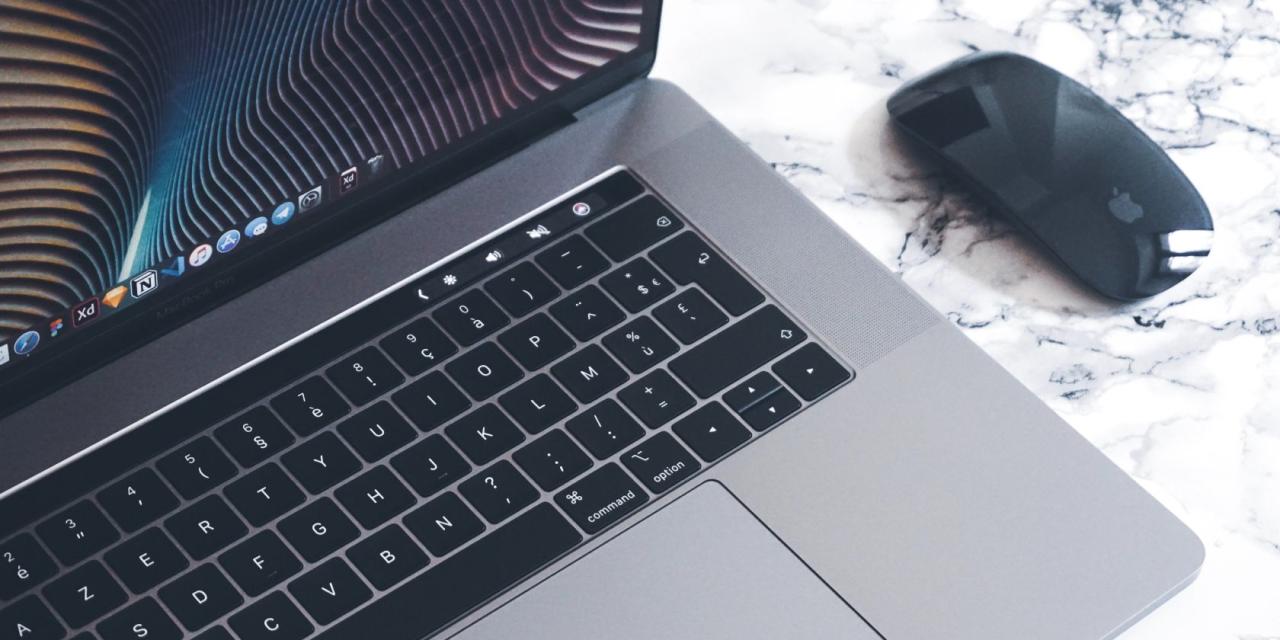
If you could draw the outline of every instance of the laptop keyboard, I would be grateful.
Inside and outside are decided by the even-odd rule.
[[[852,378],[852,373],[717,250],[629,172],[617,170],[489,244],[401,289],[421,306],[402,317],[379,318],[388,329],[265,397],[244,397],[234,418],[205,426],[196,437],[106,482],[0,543],[0,640],[226,638],[275,639],[424,638],[625,518]]]

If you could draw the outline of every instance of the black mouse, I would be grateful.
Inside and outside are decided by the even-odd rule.
[[[1083,85],[1032,59],[1005,51],[968,55],[907,83],[889,98],[887,106],[894,125],[930,152],[988,204],[1037,241],[1085,283],[1107,297],[1131,301],[1155,295],[1182,281],[1204,262],[1212,244],[1213,224],[1209,211],[1196,189],[1161,148],[1123,115]]]

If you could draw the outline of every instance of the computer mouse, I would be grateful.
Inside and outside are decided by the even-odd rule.
[[[1083,85],[1030,58],[1004,51],[967,55],[907,83],[889,98],[887,105],[892,122],[1010,222],[1039,243],[1081,281],[1105,296],[1120,300],[1135,300],[1153,296],[1181,282],[1205,261],[1212,244],[1213,222],[1203,199],[1185,175],[1155,142],[1112,106]]]

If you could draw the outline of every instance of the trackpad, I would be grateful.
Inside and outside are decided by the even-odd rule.
[[[571,640],[685,638],[740,640],[748,638],[844,638],[852,640],[879,640],[879,636],[720,484],[708,481],[456,636],[458,640],[540,639]]]

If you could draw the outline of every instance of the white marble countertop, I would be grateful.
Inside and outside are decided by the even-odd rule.
[[[1199,581],[1124,635],[1124,640],[1280,640],[1280,183],[1280,1],[1190,3],[1123,0],[667,0],[656,76],[672,80],[688,91],[889,267],[1198,532],[1209,552]],[[883,100],[904,80],[978,48],[1025,52],[1082,81],[1118,106],[1166,149],[1200,189],[1214,214],[1217,233],[1213,255],[1194,277],[1155,299],[1128,306],[1111,305],[1084,294],[1017,234],[990,217],[953,183],[908,164],[888,135]]]

